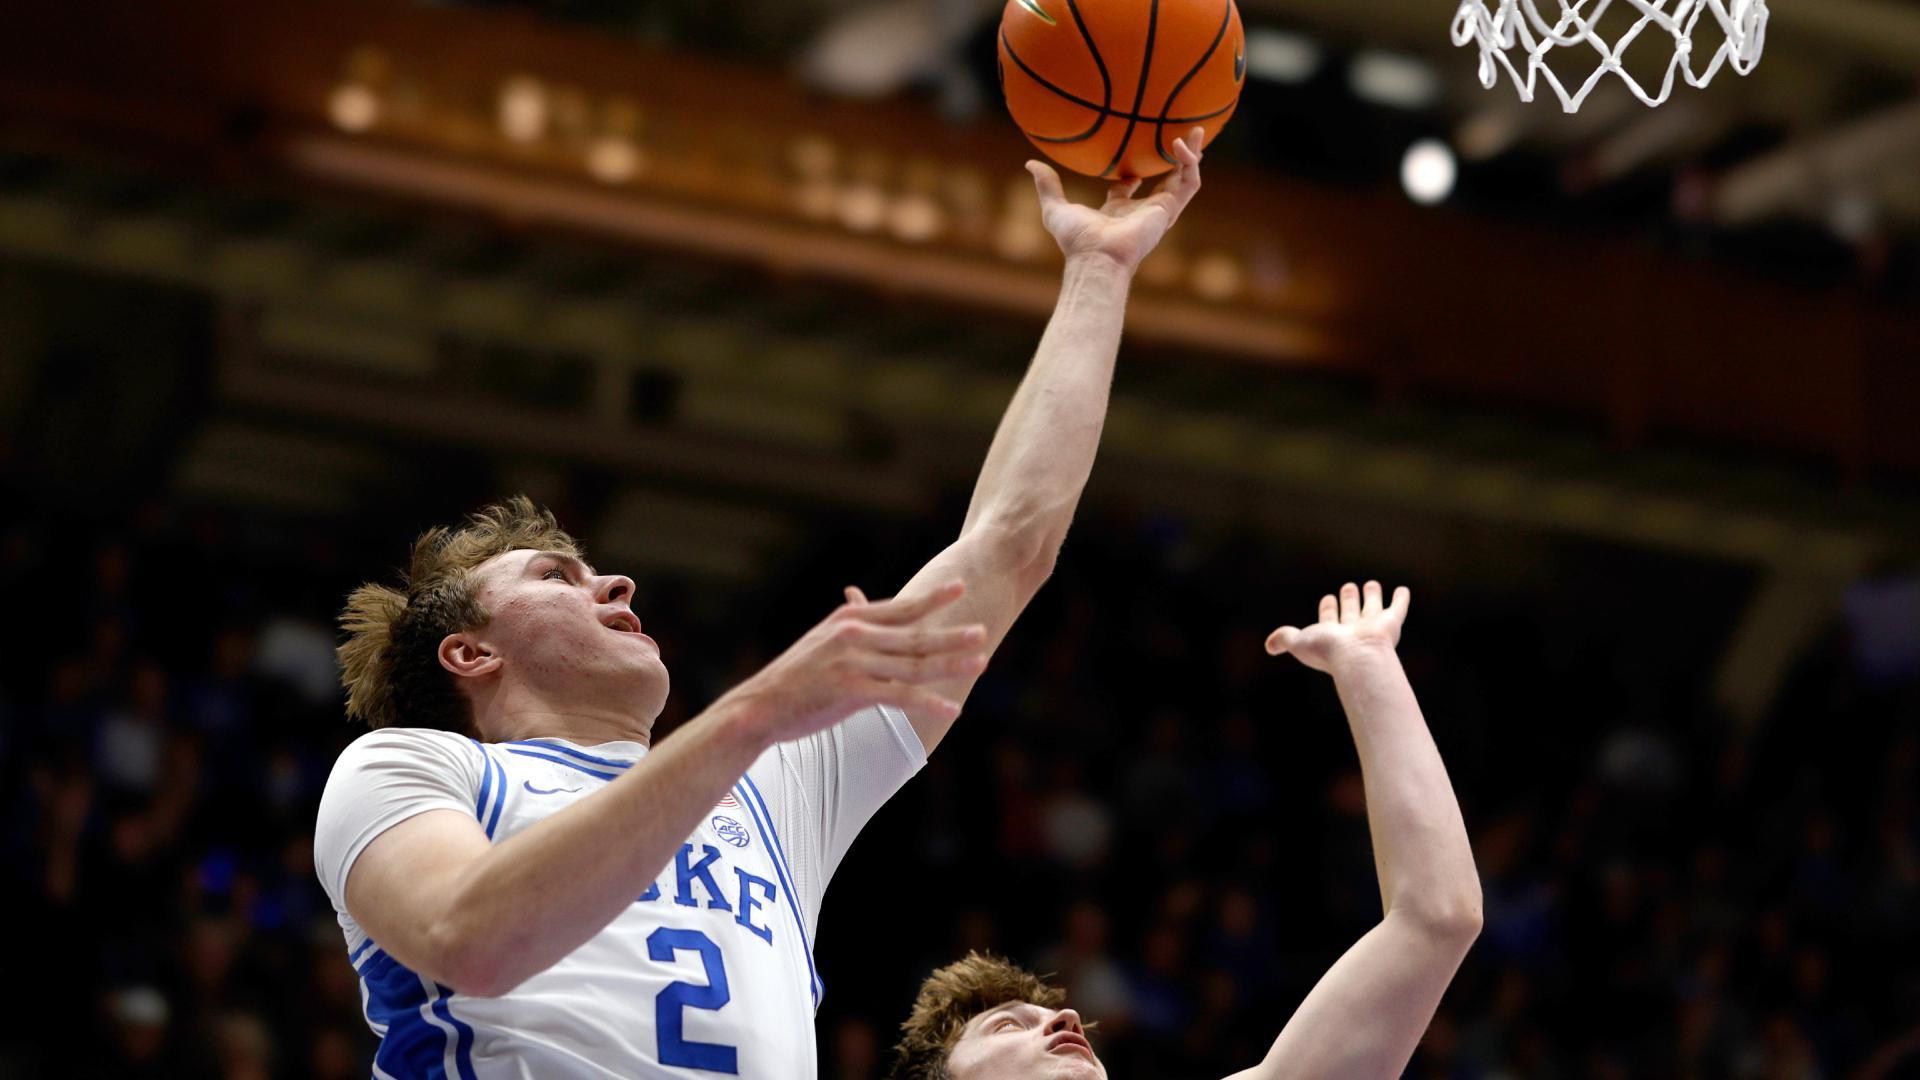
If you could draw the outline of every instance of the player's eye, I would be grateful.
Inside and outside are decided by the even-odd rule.
[[[992,1030],[996,1033],[1010,1028],[1017,1029],[1022,1026],[1016,1019],[1009,1017],[1003,1017],[993,1025]]]
[[[553,579],[557,576],[559,580],[566,581],[568,579],[564,570],[560,568],[555,568],[548,571],[542,575],[542,580],[549,580]]]

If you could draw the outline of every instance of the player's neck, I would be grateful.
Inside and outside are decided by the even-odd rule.
[[[542,700],[529,694],[507,691],[476,709],[478,726],[487,741],[498,742],[533,739],[559,739],[585,746],[614,742],[635,742],[649,746],[654,718],[626,709],[573,702],[563,704]]]

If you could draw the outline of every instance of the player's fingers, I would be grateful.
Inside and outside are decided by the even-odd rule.
[[[1403,621],[1410,606],[1411,592],[1407,586],[1399,586],[1394,590],[1392,600],[1388,612]]]
[[[1106,198],[1109,205],[1116,202],[1121,202],[1131,198],[1137,192],[1143,181],[1137,178],[1132,180],[1116,181],[1109,186]]]
[[[1362,587],[1362,616],[1369,616],[1375,615],[1381,612],[1383,607],[1382,596],[1382,587],[1377,580],[1369,580]]]
[[[1358,586],[1350,582],[1342,586],[1340,592],[1340,621],[1344,624],[1349,624],[1357,621],[1360,616],[1360,599]]]
[[[1318,616],[1321,623],[1335,623],[1339,621],[1339,610],[1337,598],[1332,593],[1322,597],[1319,606]]]
[[[1193,173],[1192,167],[1184,163],[1177,163],[1176,168],[1167,174],[1154,190],[1152,198],[1156,200],[1178,203],[1182,201],[1188,196]],[[1174,148],[1176,159],[1181,157],[1182,143],[1177,139]]]
[[[1152,195],[1143,201],[1150,206],[1159,206],[1172,216],[1183,204],[1183,179],[1181,170],[1174,170],[1156,188]]]
[[[1061,201],[1065,198],[1063,185],[1058,173],[1045,163],[1037,160],[1031,160],[1026,163],[1027,171],[1033,176],[1038,194],[1043,207]]]
[[[844,588],[844,593],[847,603],[857,606],[868,604],[866,596],[857,586],[849,585]]]
[[[868,654],[859,661],[861,670],[873,678],[903,683],[924,683],[959,677],[976,676],[986,668],[987,656],[982,652],[970,652],[931,656],[903,656],[887,654]]]
[[[1290,651],[1302,631],[1292,626],[1282,626],[1271,633],[1266,639],[1265,646],[1267,654],[1278,656]]]
[[[903,683],[876,681],[868,686],[863,696],[876,703],[951,720],[959,715],[961,707],[958,702],[919,687]]]
[[[860,609],[860,619],[886,625],[898,625],[915,621],[958,600],[965,592],[964,582],[956,579],[918,596],[899,596],[865,606]]]
[[[875,652],[907,656],[931,655],[977,649],[986,643],[986,631],[983,624],[970,624],[965,626],[932,628],[903,626],[869,626],[860,636],[860,643]]]
[[[1174,156],[1179,166],[1178,172],[1184,183],[1193,188],[1198,188],[1205,135],[1204,129],[1196,126],[1183,137],[1175,140],[1173,146]]]
[[[1197,158],[1190,164],[1184,164],[1173,172],[1155,193],[1151,201],[1164,207],[1169,215],[1169,225],[1177,219],[1199,189],[1201,183]]]

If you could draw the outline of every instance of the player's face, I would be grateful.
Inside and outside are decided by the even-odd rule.
[[[1107,1077],[1085,1034],[1078,1015],[1073,1009],[1049,1009],[1026,1002],[1013,1002],[988,1011],[968,1022],[950,1054],[947,1068],[953,1080],[988,1080],[995,1077],[1016,1080],[1082,1080]]]
[[[475,570],[477,591],[490,619],[477,633],[516,680],[557,704],[576,702],[643,713],[649,722],[658,715],[667,695],[668,675],[657,643],[641,631],[641,623],[630,607],[635,584],[625,576],[600,574],[581,561],[561,553],[518,549],[492,558]]]

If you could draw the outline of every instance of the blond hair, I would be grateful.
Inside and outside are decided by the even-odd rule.
[[[581,557],[581,547],[559,526],[553,514],[521,494],[480,509],[458,528],[434,527],[414,542],[408,568],[397,587],[367,582],[351,592],[338,620],[347,637],[337,650],[349,716],[375,729],[393,726],[429,727],[471,734],[472,717],[469,703],[438,659],[439,645],[446,635],[483,626],[489,617],[478,597],[471,571],[495,555],[523,548],[558,551]]]
[[[966,958],[934,971],[922,984],[909,1017],[902,1026],[888,1080],[948,1080],[947,1061],[966,1024],[980,1014],[1009,1002],[1022,1001],[1053,1009],[1064,1003],[1065,991],[1048,985],[1043,979],[1001,957],[971,951]]]

